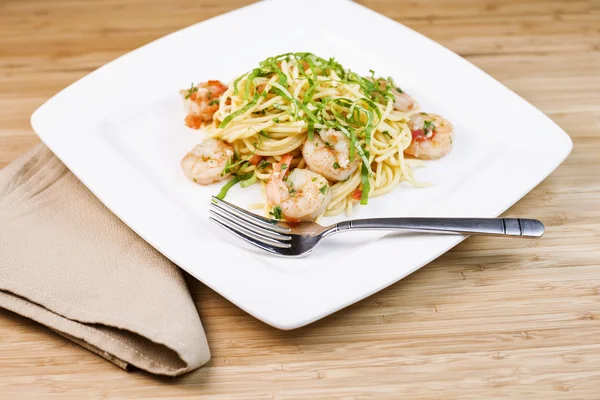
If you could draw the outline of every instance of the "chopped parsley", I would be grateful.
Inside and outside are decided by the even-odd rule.
[[[275,206],[269,214],[273,216],[275,219],[280,220],[282,219],[282,210],[280,206]]]
[[[312,180],[312,182],[315,182],[317,179],[317,177],[313,177]]]
[[[283,171],[287,169],[288,167],[289,166],[285,163],[283,163],[281,167],[282,172]]]
[[[259,133],[259,135],[269,138],[271,138],[270,134],[269,134],[265,131],[264,130],[260,130]]]
[[[212,100],[207,104],[210,106],[214,105],[219,104],[219,100],[215,99],[213,100]]]
[[[187,96],[186,94],[185,99],[187,99],[194,93],[198,91],[198,88],[194,86],[193,82],[192,82],[188,91]]]
[[[257,169],[263,169],[269,166],[269,162],[263,159],[257,167]]]
[[[339,169],[340,167],[339,163],[337,161],[333,163],[333,168],[335,169]]]
[[[423,133],[426,137],[427,136],[431,133],[433,133],[436,127],[433,123],[433,122],[425,120],[423,127]]]
[[[207,91],[207,99],[208,99],[210,100],[212,96],[212,92],[211,91]]]
[[[404,93],[402,89],[399,87],[395,87],[395,88],[397,92],[402,94],[403,93]]]
[[[383,131],[382,134],[390,138],[392,138],[392,137],[388,131],[386,130],[387,131]]]
[[[325,194],[327,190],[327,185],[324,185],[320,187],[319,190],[321,194]]]
[[[276,117],[277,118],[273,118],[272,121],[276,123],[279,123],[280,121],[280,119]]]

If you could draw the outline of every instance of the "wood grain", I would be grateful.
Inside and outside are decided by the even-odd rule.
[[[465,399],[500,398],[537,399],[600,399],[600,7],[597,1],[519,0],[446,0],[426,1],[362,0],[365,5],[403,23],[461,54],[541,109],[569,133],[574,141],[574,150],[565,163],[506,214],[537,216],[547,223],[547,235],[535,242],[472,238],[399,283],[317,323],[295,331],[281,332],[256,321],[202,284],[189,280],[214,354],[209,366],[177,379],[157,378],[141,372],[127,373],[33,322],[0,309],[0,398],[143,398],[266,399],[362,399],[366,398]],[[250,0],[99,0],[80,2],[69,0],[0,0],[0,168],[39,142],[29,126],[30,113],[53,94],[108,61],[169,32],[247,4]]]

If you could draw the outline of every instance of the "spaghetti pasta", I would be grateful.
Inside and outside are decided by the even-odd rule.
[[[233,154],[222,167],[221,176],[233,175],[239,181],[261,182],[264,188],[284,156],[292,156],[287,170],[307,168],[320,175],[325,176],[330,183],[330,199],[325,208],[325,215],[335,215],[344,212],[351,212],[355,203],[367,204],[369,198],[389,193],[401,182],[405,181],[415,186],[425,186],[413,178],[413,168],[420,164],[418,160],[405,157],[405,150],[412,145],[425,149],[422,153],[426,159],[427,148],[435,147],[443,135],[449,135],[452,145],[452,129],[450,123],[438,116],[431,120],[426,113],[418,113],[418,103],[396,86],[392,78],[377,78],[372,71],[370,76],[364,77],[344,68],[333,59],[324,59],[310,53],[288,53],[266,59],[256,68],[234,79],[219,97],[211,99],[212,92],[200,86],[182,92],[187,102],[203,102],[213,107],[219,104],[210,121],[203,115],[201,121],[193,121],[193,113],[185,118],[188,126],[198,127],[206,131],[209,137],[221,140],[232,146]],[[299,194],[288,184],[292,196]],[[333,160],[330,168],[322,163]],[[270,207],[278,207],[271,200]]]

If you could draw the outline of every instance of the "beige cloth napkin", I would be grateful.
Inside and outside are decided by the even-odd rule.
[[[180,270],[132,231],[113,214],[42,144],[0,171],[0,306],[45,325],[69,339],[104,357],[122,368],[133,366],[156,374],[176,376],[200,367],[209,360],[210,354],[201,322]]]

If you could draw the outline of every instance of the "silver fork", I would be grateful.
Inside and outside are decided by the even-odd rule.
[[[419,232],[453,234],[502,236],[536,238],[542,237],[545,227],[539,220],[516,218],[432,218],[410,217],[378,218],[347,220],[330,226],[322,226],[313,222],[292,223],[270,219],[257,215],[216,197],[212,197],[209,219],[228,231],[251,244],[273,254],[288,257],[300,257],[309,254],[326,237],[339,232],[362,230],[413,231]]]

